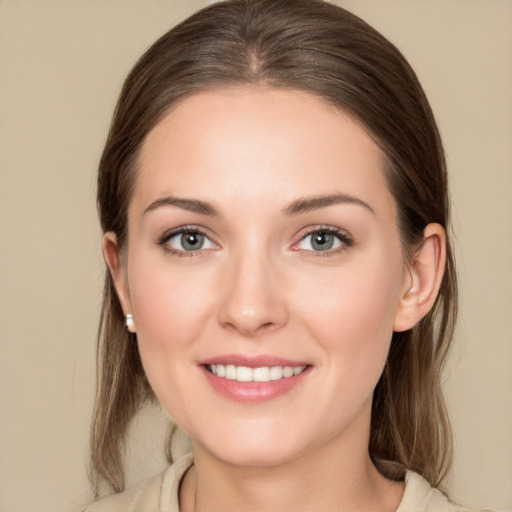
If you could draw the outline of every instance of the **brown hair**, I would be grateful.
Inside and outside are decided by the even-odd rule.
[[[448,229],[449,207],[444,152],[432,111],[414,72],[396,47],[362,20],[343,9],[319,0],[232,0],[215,4],[198,12],[161,37],[140,59],[125,81],[99,167],[98,204],[102,230],[116,233],[121,251],[126,243],[127,215],[140,149],[148,133],[177,102],[199,90],[251,84],[306,91],[355,116],[362,122],[386,156],[385,174],[398,206],[400,227],[405,253],[409,254],[422,239],[423,231],[427,224],[436,222]],[[457,290],[453,255],[448,237],[447,246],[447,265],[439,295],[432,311],[411,330],[393,335],[388,361],[374,394],[369,452],[384,474],[397,478],[389,466],[378,461],[390,461],[420,473],[433,485],[438,485],[451,463],[451,434],[441,389],[441,372],[452,336],[457,306]],[[99,335],[97,395],[91,433],[93,484],[105,479],[117,492],[125,486],[122,456],[126,432],[130,421],[145,402],[154,396],[144,374],[136,345],[123,327],[123,314],[110,276],[107,271]]]

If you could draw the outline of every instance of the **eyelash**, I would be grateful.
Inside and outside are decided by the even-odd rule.
[[[307,228],[301,236],[299,242],[295,243],[292,248],[293,250],[300,251],[311,257],[327,257],[340,252],[354,245],[354,241],[351,235],[345,231],[335,227],[322,225],[323,226],[316,226],[311,228]],[[296,247],[308,237],[320,232],[333,236],[342,244],[339,247],[322,251],[306,250]]]
[[[181,226],[183,227],[176,228],[166,232],[158,239],[158,244],[167,252],[178,258],[187,257],[192,257],[200,255],[202,251],[201,249],[194,251],[178,250],[171,247],[168,243],[172,238],[178,235],[189,234],[199,234],[210,240],[213,245],[218,245],[212,242],[210,236],[203,230],[195,226]]]
[[[308,229],[301,234],[300,240],[292,246],[292,250],[308,253],[308,256],[315,257],[326,257],[339,252],[354,245],[354,241],[350,234],[337,228],[330,226],[316,226]],[[199,249],[195,251],[178,250],[171,247],[168,243],[172,238],[178,235],[182,235],[187,233],[192,234],[198,234],[207,238],[213,245],[218,245],[213,242],[205,231],[195,226],[183,226],[166,232],[158,239],[158,245],[162,247],[165,251],[179,258],[186,257],[192,257],[200,255],[204,249]],[[342,244],[339,247],[322,251],[307,250],[296,247],[308,237],[320,232],[333,236]]]

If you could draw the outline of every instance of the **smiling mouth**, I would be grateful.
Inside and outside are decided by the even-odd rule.
[[[235,380],[239,382],[266,382],[275,381],[283,379],[287,379],[300,374],[308,367],[306,366],[265,366],[254,368],[243,366],[216,364],[207,364],[206,368],[209,372],[218,377],[230,380]]]

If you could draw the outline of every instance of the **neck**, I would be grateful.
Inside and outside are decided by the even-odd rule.
[[[368,436],[363,440],[359,432],[357,437],[342,435],[296,459],[275,466],[255,467],[233,465],[219,459],[202,446],[194,445],[195,466],[186,474],[180,493],[181,511],[186,512],[229,512],[233,511],[256,512],[281,512],[285,510],[300,510],[305,512],[334,511],[342,510],[391,512],[396,510],[403,494],[403,483],[389,481],[379,473],[371,461],[367,451]]]

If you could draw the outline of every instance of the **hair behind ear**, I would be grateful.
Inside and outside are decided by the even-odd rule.
[[[111,275],[107,272],[103,297],[103,305],[98,336],[96,397],[91,427],[91,462],[89,473],[95,495],[99,494],[101,483],[104,479],[116,493],[124,489],[124,473],[123,462],[125,437],[131,420],[139,410],[144,401],[153,395],[142,366],[135,336],[126,331],[123,325],[123,312],[117,296]],[[107,342],[113,338],[117,343]]]
[[[446,475],[451,465],[453,448],[452,435],[441,384],[442,373],[448,353],[457,315],[457,285],[455,267],[450,244],[446,243],[446,263],[439,290],[432,307],[420,321],[409,330],[394,333],[386,366],[374,393],[370,442],[370,453],[373,459],[395,462],[404,468],[419,472],[432,486],[438,486]],[[388,476],[395,479],[404,476],[392,469]],[[380,466],[385,474],[389,466]]]

